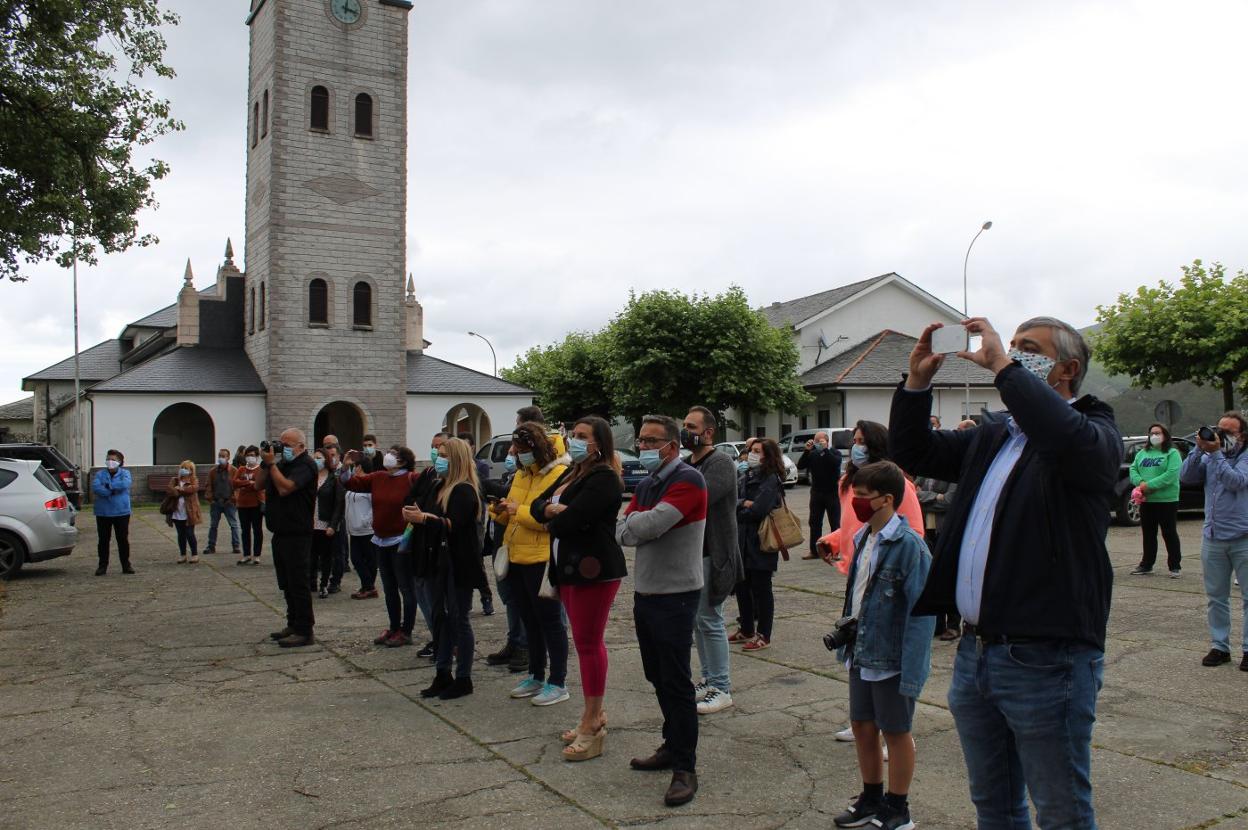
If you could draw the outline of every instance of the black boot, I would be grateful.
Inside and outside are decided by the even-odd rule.
[[[448,700],[465,696],[473,693],[473,686],[471,678],[455,678],[449,687],[445,689],[438,695],[439,699]]]
[[[422,698],[430,698],[438,696],[452,686],[454,682],[450,671],[438,671],[430,687],[421,691]]]
[[[529,653],[527,648],[515,647],[513,651],[508,665],[510,673],[517,673],[527,671],[529,667]]]
[[[503,648],[496,652],[487,655],[486,660],[487,664],[492,666],[509,664],[514,653],[512,645],[509,641]]]

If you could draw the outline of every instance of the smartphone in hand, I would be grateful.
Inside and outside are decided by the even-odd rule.
[[[936,354],[952,354],[962,351],[969,351],[970,341],[969,335],[965,328],[958,324],[944,326],[932,332],[932,352]]]

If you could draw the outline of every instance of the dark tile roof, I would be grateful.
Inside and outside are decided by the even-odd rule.
[[[407,355],[407,394],[499,395],[532,395],[533,391],[525,387],[417,352],[409,351]]]
[[[33,418],[33,407],[34,395],[5,405],[0,405],[0,420],[23,420]]]
[[[918,338],[886,329],[806,372],[799,378],[803,386],[895,386],[908,368],[909,356]],[[965,366],[970,366],[970,383],[975,386],[992,386],[995,377],[992,372],[955,357],[949,357],[934,381],[934,385],[942,387],[963,385],[966,381]]]
[[[113,338],[79,353],[80,377],[85,381],[98,381],[110,378],[118,374],[122,368],[120,363],[122,354],[121,341]],[[72,356],[25,378],[30,381],[74,380],[74,361]]]
[[[171,328],[177,326],[177,315],[178,305],[176,302],[131,323],[126,327],[161,328]],[[198,291],[200,297],[217,297],[218,286],[214,284]]]
[[[760,310],[770,323],[776,327],[795,325],[819,313],[840,303],[876,283],[896,275],[890,272],[882,275],[786,302],[775,303]]]
[[[219,349],[183,347],[147,361],[92,388],[91,392],[210,393],[265,393],[265,388],[249,359],[243,349]]]

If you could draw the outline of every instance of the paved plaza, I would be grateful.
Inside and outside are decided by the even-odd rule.
[[[472,615],[478,646],[474,696],[445,703],[419,698],[434,670],[410,648],[384,649],[370,642],[386,624],[382,601],[353,601],[344,593],[316,603],[318,646],[285,652],[266,637],[284,621],[268,553],[262,567],[239,568],[230,554],[204,557],[199,566],[177,565],[174,535],[155,511],[143,510],[132,523],[136,576],[94,577],[94,518],[82,514],[80,544],[72,557],[26,569],[0,596],[0,828],[362,828],[391,827],[580,828],[661,824],[665,827],[824,828],[860,787],[853,748],[831,738],[847,721],[847,676],[819,641],[842,607],[844,578],[819,560],[783,562],[776,580],[777,624],[771,649],[732,656],[735,708],[701,719],[698,797],[683,809],[662,806],[668,774],[632,772],[627,761],[658,746],[659,709],[641,671],[631,623],[631,579],[617,599],[607,637],[612,661],[607,695],[610,730],[605,757],[581,765],[563,762],[557,733],[575,724],[580,709],[575,654],[568,674],[573,701],[544,709],[506,697],[518,677],[484,664],[483,653],[500,647],[506,617]],[[1105,678],[1094,741],[1095,798],[1102,828],[1248,830],[1248,675],[1231,666],[1202,668],[1199,661],[1208,648],[1199,562],[1199,518],[1179,522],[1186,556],[1183,579],[1127,576],[1138,559],[1138,530],[1114,527],[1109,538],[1116,578]],[[918,826],[932,830],[975,827],[958,740],[945,702],[954,645],[938,642],[915,722],[919,762],[910,800]],[[794,508],[806,501],[804,487],[789,494]]]

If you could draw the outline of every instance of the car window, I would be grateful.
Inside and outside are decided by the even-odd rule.
[[[500,441],[492,444],[491,459],[493,462],[500,463],[505,461],[511,446],[510,442],[504,441]]]
[[[17,478],[17,474],[12,471],[0,469],[0,488],[1,490]]]
[[[735,457],[737,454],[735,448],[729,445],[719,445],[716,449],[731,457]]]
[[[1143,444],[1139,442],[1130,442],[1124,444],[1124,463],[1130,464],[1143,446]]]
[[[1183,439],[1173,439],[1172,444],[1180,453],[1181,457],[1186,458],[1191,451],[1192,447],[1191,443]]]
[[[43,467],[39,467],[34,470],[34,477],[49,490],[58,493],[63,492],[54,478]]]

